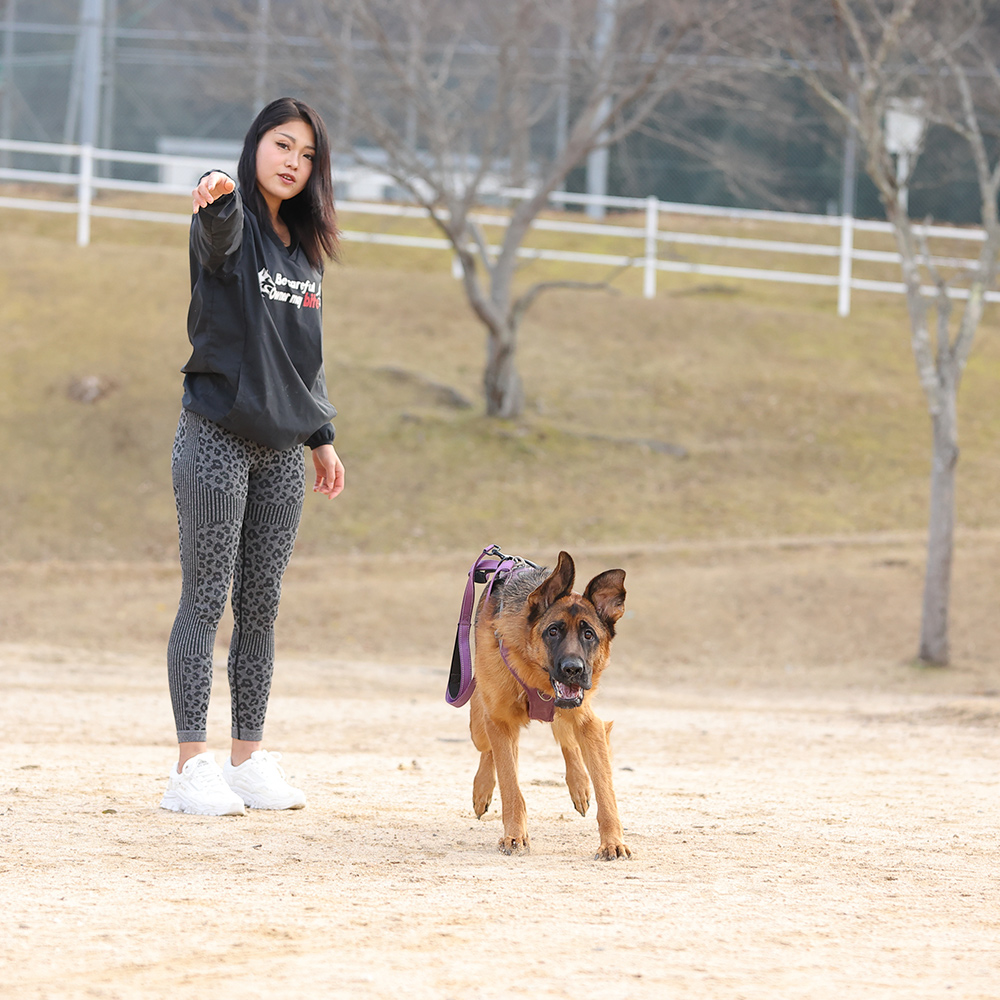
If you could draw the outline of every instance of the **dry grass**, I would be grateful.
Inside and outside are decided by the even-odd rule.
[[[168,457],[179,404],[187,287],[184,229],[98,221],[91,249],[75,250],[71,218],[0,212],[0,663],[3,691],[6,922],[0,944],[6,996],[164,996],[164,982],[211,981],[214,996],[498,996],[528,982],[533,996],[723,997],[864,996],[995,996],[995,742],[1000,684],[996,658],[997,314],[989,312],[962,390],[963,438],[955,573],[952,670],[914,669],[928,460],[928,421],[912,368],[902,300],[859,296],[851,320],[838,321],[830,292],[669,278],[655,303],[641,300],[629,275],[619,295],[551,295],[528,318],[521,344],[529,412],[516,424],[485,421],[478,400],[483,341],[441,254],[348,245],[345,265],[327,275],[328,365],[350,488],[332,506],[312,495],[277,626],[280,657],[267,731],[310,796],[310,808],[287,816],[256,811],[232,824],[157,810],[173,738],[162,657],[180,589]],[[486,541],[551,562],[559,545],[572,549],[581,581],[610,565],[627,567],[628,605],[599,700],[615,723],[616,787],[635,858],[624,867],[590,866],[594,820],[572,816],[549,733],[532,726],[521,759],[536,851],[524,859],[497,855],[498,803],[479,825],[467,805],[476,754],[467,739],[467,717],[442,703],[465,570]],[[564,915],[567,898],[600,945],[537,950]],[[223,748],[226,623],[219,636],[211,748]],[[483,930],[503,947],[513,984],[482,965]],[[89,405],[66,394],[72,380],[91,375],[109,392]],[[688,450],[683,460],[623,440],[673,441]],[[477,400],[471,411],[448,406],[434,382]],[[248,950],[245,914],[263,927]]]
[[[441,253],[346,244],[344,266],[331,268],[325,281],[328,373],[350,488],[332,507],[311,495],[300,541],[303,553],[395,550],[476,550],[490,540],[524,552],[567,545],[922,529],[925,520],[930,425],[913,369],[902,299],[858,295],[851,319],[838,320],[831,291],[735,282],[707,284],[691,277],[662,277],[660,297],[647,303],[635,291],[637,275],[623,276],[619,293],[554,293],[541,300],[525,321],[519,353],[529,403],[524,419],[507,424],[482,417],[479,382],[485,342]],[[188,286],[184,227],[95,220],[93,246],[80,251],[72,244],[73,218],[9,211],[2,214],[0,289],[0,407],[5,474],[0,485],[0,546],[6,558],[170,558],[176,543],[168,458],[179,402]],[[959,475],[959,518],[968,527],[995,527],[1000,470],[994,447],[1000,423],[995,387],[1000,363],[996,310],[989,310],[960,394],[963,454]],[[91,405],[68,398],[72,379],[98,375],[111,390]],[[424,380],[451,386],[475,405],[457,410]],[[634,439],[683,446],[686,459],[664,454]],[[554,265],[530,265],[524,278],[553,273]],[[414,373],[408,380],[383,370],[388,366]]]

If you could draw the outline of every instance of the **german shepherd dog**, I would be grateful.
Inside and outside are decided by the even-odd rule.
[[[572,591],[575,573],[574,560],[563,550],[553,571],[530,567],[496,580],[491,592],[481,597],[475,620],[475,687],[470,700],[470,726],[472,739],[481,756],[473,788],[474,810],[480,819],[488,809],[495,785],[499,783],[504,831],[497,847],[506,855],[529,850],[525,802],[519,787],[517,773],[519,732],[529,721],[529,703],[533,697],[554,703],[551,728],[565,759],[567,785],[575,808],[584,816],[590,803],[590,779],[594,787],[600,843],[596,859],[630,858],[630,848],[625,844],[613,788],[608,737],[611,727],[597,717],[589,704],[608,661],[616,623],[625,610],[624,570],[607,570],[592,579],[582,595]]]

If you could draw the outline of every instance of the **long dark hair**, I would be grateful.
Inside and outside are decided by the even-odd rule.
[[[320,269],[325,258],[338,259],[339,245],[331,172],[330,142],[324,122],[316,111],[301,101],[288,97],[275,100],[260,111],[246,134],[238,168],[238,179],[244,202],[254,214],[263,228],[271,229],[270,213],[256,181],[256,155],[261,139],[269,131],[289,121],[300,120],[311,126],[314,134],[315,153],[310,176],[303,190],[294,197],[283,202],[278,212],[288,227],[293,239],[299,243],[312,266]]]

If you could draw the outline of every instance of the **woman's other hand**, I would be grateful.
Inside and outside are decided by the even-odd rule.
[[[313,461],[316,471],[316,480],[313,488],[314,492],[321,493],[332,499],[341,493],[345,485],[345,469],[332,444],[325,444],[311,450]]]
[[[192,192],[193,208],[193,214],[197,214],[200,208],[205,207],[221,197],[234,191],[235,183],[231,177],[221,171],[212,171],[201,179],[198,185]]]

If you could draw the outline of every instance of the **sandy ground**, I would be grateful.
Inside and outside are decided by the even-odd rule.
[[[303,811],[220,819],[170,814],[157,808],[173,753],[161,643],[177,597],[172,566],[7,565],[0,586],[0,995],[6,999],[211,997],[490,998],[1000,998],[1000,887],[997,876],[1000,769],[995,537],[966,537],[956,565],[955,667],[943,672],[911,665],[920,578],[918,539],[904,537],[584,553],[584,575],[618,564],[629,570],[629,608],[596,707],[614,721],[614,778],[632,860],[596,863],[596,822],[575,812],[563,783],[561,757],[546,727],[533,723],[522,740],[521,771],[534,850],[512,859],[497,853],[498,802],[480,822],[470,808],[476,754],[467,738],[467,711],[448,707],[441,696],[468,557],[341,559],[332,583],[325,562],[301,560],[289,571],[267,740],[310,799]],[[221,651],[209,726],[221,761],[229,707]]]

